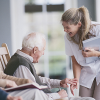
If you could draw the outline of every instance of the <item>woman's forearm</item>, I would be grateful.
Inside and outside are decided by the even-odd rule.
[[[73,70],[74,78],[77,78],[79,82],[79,80],[81,71],[81,67],[77,62],[74,56],[71,57],[72,59]]]
[[[73,70],[74,78],[77,78],[79,80],[80,77],[81,67],[77,65],[73,65]]]

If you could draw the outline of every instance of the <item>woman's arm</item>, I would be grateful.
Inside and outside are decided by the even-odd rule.
[[[78,64],[74,56],[71,56],[72,60],[73,71],[74,77],[75,78],[79,81],[80,74],[81,70],[81,65]]]
[[[74,79],[75,77],[78,81],[76,85],[70,85],[70,89],[72,94],[74,95],[74,91],[72,91],[76,88],[77,89],[79,84],[79,80],[81,71],[81,67],[77,62],[74,56],[71,56],[72,60],[73,69]]]

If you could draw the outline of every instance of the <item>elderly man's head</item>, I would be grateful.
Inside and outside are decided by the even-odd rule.
[[[33,63],[38,63],[39,58],[43,55],[44,55],[45,46],[46,46],[45,36],[41,33],[31,33],[25,37],[24,38],[22,44],[22,50],[25,54],[26,53],[32,57],[33,57]]]

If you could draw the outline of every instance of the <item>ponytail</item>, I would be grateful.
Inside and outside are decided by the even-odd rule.
[[[82,14],[80,22],[82,23],[81,30],[81,35],[79,43],[79,48],[82,49],[82,41],[87,39],[88,37],[89,39],[88,34],[90,29],[91,23],[91,22],[90,18],[89,13],[86,7],[83,6],[78,9],[79,13],[81,13]]]
[[[83,44],[82,46],[82,41],[88,39],[89,38],[88,34],[90,29],[91,23],[91,22],[90,18],[89,13],[86,7],[83,6],[79,8],[71,8],[66,11],[62,16],[61,21],[66,21],[67,23],[76,25],[76,23],[77,25],[80,21],[82,25],[81,26],[79,30],[77,35],[78,37],[78,41],[74,38],[76,37],[68,37],[70,41],[72,41],[77,44],[79,45],[79,49],[82,49]]]

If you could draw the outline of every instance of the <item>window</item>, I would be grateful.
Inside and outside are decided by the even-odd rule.
[[[59,1],[57,5],[57,2],[52,2],[56,0],[48,0],[48,2],[44,3],[38,1],[45,1],[43,0],[30,0],[30,2],[27,1],[29,0],[26,0],[25,11],[25,20],[26,32],[32,31],[33,30],[39,32],[44,33],[46,37],[46,41],[47,43],[45,52],[44,56],[41,57],[39,63],[35,65],[36,70],[39,75],[57,79],[62,79],[66,78],[66,70],[68,63],[68,61],[66,65],[66,60],[64,39],[64,33],[62,25],[60,20],[64,10],[64,1],[62,0],[57,0],[58,1]],[[67,61],[68,59],[68,57],[67,56]]]

